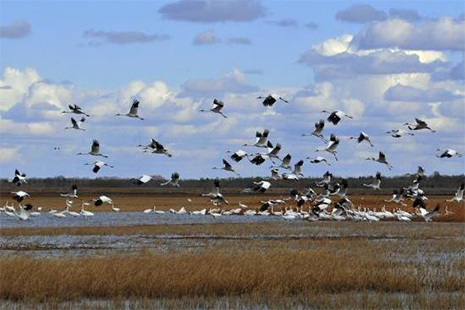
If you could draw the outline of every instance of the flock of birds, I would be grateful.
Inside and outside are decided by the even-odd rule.
[[[397,209],[388,212],[384,207],[379,211],[355,206],[348,197],[349,184],[345,178],[336,183],[328,170],[321,180],[314,185],[322,189],[318,195],[312,187],[301,193],[294,188],[287,197],[262,201],[260,206],[255,208],[239,203],[239,206],[228,210],[219,206],[230,204],[220,190],[220,181],[215,179],[213,190],[200,196],[209,198],[213,205],[203,210],[188,212],[184,206],[179,211],[169,210],[174,214],[208,215],[215,217],[228,215],[263,216],[272,215],[279,216],[286,220],[306,219],[311,221],[324,220],[345,220],[378,221],[382,219],[396,219],[400,221],[411,221],[413,217],[419,216],[427,222],[440,213],[440,206],[436,205],[432,210],[427,209],[427,198],[420,185],[425,176],[423,167],[419,167],[412,184],[394,191],[392,198],[385,201],[400,205]],[[302,170],[304,159],[297,160],[293,165],[290,152],[281,158],[280,152],[283,146],[279,143],[273,144],[269,139],[270,130],[256,131],[255,141],[242,145],[264,150],[256,153],[241,150],[226,152],[233,162],[238,163],[244,160],[258,166],[268,161],[272,163],[270,170],[271,176],[253,184],[251,188],[244,189],[243,193],[265,193],[271,188],[273,180],[281,179],[297,181],[304,177]],[[53,209],[47,212],[57,218],[72,216],[90,217],[95,215],[84,208],[92,204],[97,207],[108,204],[114,212],[119,212],[112,199],[104,195],[87,201],[82,200],[78,197],[78,187],[74,184],[67,193],[61,194],[66,200],[66,208],[60,211]],[[340,110],[332,111],[322,110],[329,115],[326,120],[322,119],[315,123],[314,131],[301,136],[315,136],[327,144],[314,150],[317,152],[326,152],[334,157],[334,161],[338,163],[337,149],[341,140],[333,133],[327,139],[323,133],[326,122],[336,126],[345,118],[352,119],[353,117]],[[39,206],[35,212],[32,203],[23,204],[23,200],[30,199],[30,195],[24,191],[20,190],[12,192],[12,197],[18,204],[18,209],[7,202],[0,210],[11,217],[25,220],[40,215],[42,210]],[[424,120],[416,118],[414,123],[405,123],[406,128],[391,130],[386,133],[397,139],[407,135],[414,135],[415,131],[426,130],[435,133]],[[69,104],[69,110],[62,112],[76,114],[82,118],[78,121],[71,116],[71,126],[64,129],[85,131],[84,125],[88,116],[77,104]],[[138,145],[144,152],[172,157],[171,153],[158,141],[151,139],[148,145]],[[215,113],[227,118],[223,111],[225,105],[223,101],[214,98],[211,109],[203,109],[199,111]],[[97,157],[108,158],[100,149],[99,141],[94,139],[89,152],[81,152],[76,155],[89,155]],[[145,120],[138,113],[140,102],[134,98],[128,113],[115,115]],[[258,97],[266,108],[271,108],[278,100],[288,103],[288,101],[279,96],[268,95]],[[379,151],[378,156],[365,159],[383,164],[390,170],[392,166],[383,152]],[[102,160],[84,163],[93,167],[92,171],[96,174],[104,167],[115,168]],[[180,187],[180,176],[178,172],[174,172],[169,180],[160,184],[162,186]],[[8,181],[18,185],[27,184],[26,174],[15,170],[15,176]],[[381,189],[382,177],[378,171],[372,183],[362,185],[375,191]],[[438,150],[437,158],[449,158],[463,155],[452,149]],[[362,131],[358,136],[349,137],[359,143],[366,143],[374,147],[369,135]],[[135,185],[141,186],[155,180],[152,175],[143,175],[132,180]],[[228,160],[222,159],[223,165],[211,169],[220,169],[240,176]],[[323,163],[331,167],[331,161],[322,156],[305,158],[312,164]],[[453,198],[446,201],[459,203],[463,202],[464,188],[463,182]],[[405,199],[411,199],[415,212],[409,213],[400,207],[406,206]],[[81,203],[80,212],[72,211],[74,199],[80,199]],[[153,207],[142,212],[144,213],[164,214],[164,212]],[[446,207],[445,214],[451,213]]]

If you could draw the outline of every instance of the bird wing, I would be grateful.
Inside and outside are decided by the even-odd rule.
[[[415,118],[415,122],[416,121],[418,125],[427,125],[426,122],[418,118]]]
[[[213,102],[213,107],[211,108],[221,110],[224,106],[224,102],[220,100],[216,99],[214,99]]]
[[[386,160],[386,157],[384,153],[383,152],[379,152],[379,160],[384,161]]]
[[[21,175],[20,174],[20,173],[18,169],[15,169],[15,176]]]
[[[180,176],[179,173],[175,172],[173,172],[171,177],[172,181],[174,181],[179,180]]]
[[[137,115],[139,105],[139,101],[135,99],[134,99],[130,109],[130,112],[128,113],[132,114]]]
[[[71,120],[73,127],[78,127],[77,121],[72,117],[71,116]]]
[[[226,169],[231,169],[232,168],[231,164],[230,164],[224,159],[223,158],[223,163]]]
[[[282,164],[287,165],[289,165],[291,161],[292,156],[289,154],[288,154],[283,158],[282,163]]]
[[[93,143],[91,148],[91,152],[94,153],[99,153],[99,144],[98,140],[93,140]]]

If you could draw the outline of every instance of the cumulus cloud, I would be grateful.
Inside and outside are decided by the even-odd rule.
[[[396,9],[394,8],[389,10],[389,17],[401,19],[409,21],[419,21],[423,19],[419,14],[417,10],[411,9]]]
[[[11,39],[19,39],[23,38],[27,36],[31,33],[31,26],[29,22],[25,21],[16,21],[12,23],[12,24],[4,26],[0,26],[0,38]]]
[[[181,97],[187,97],[191,96],[196,98],[208,96],[210,97],[215,96],[222,96],[226,93],[230,92],[235,93],[248,93],[257,91],[258,87],[250,85],[245,83],[245,75],[239,70],[235,68],[232,72],[220,78],[212,79],[199,78],[186,81],[181,88],[182,90],[178,96]]]
[[[233,0],[225,1],[203,0],[181,0],[167,4],[160,8],[158,12],[165,18],[171,20],[204,23],[233,22],[249,22],[257,19],[265,15],[265,9],[258,0]]]
[[[465,49],[465,21],[457,20],[450,18],[442,18],[438,20],[430,20],[415,24],[401,19],[393,19],[372,23],[368,25],[354,37],[354,44],[360,49],[398,48],[408,50],[464,51]]]
[[[346,9],[339,11],[336,15],[336,19],[347,22],[356,23],[365,23],[373,21],[379,21],[387,19],[387,14],[383,11],[377,10],[370,5],[366,4],[356,4]]]
[[[219,43],[221,41],[216,35],[213,30],[206,30],[206,31],[199,33],[193,40],[193,45],[211,45]]]
[[[267,23],[273,25],[286,28],[295,28],[299,26],[299,25],[298,21],[292,18],[285,18],[287,19],[283,19],[274,21],[267,21]]]
[[[156,41],[162,41],[169,40],[170,36],[166,35],[154,34],[147,34],[143,32],[135,31],[107,31],[90,29],[83,32],[83,37],[88,38],[93,38],[100,39],[97,41],[90,41],[87,45],[94,46],[98,46],[105,42],[106,43],[121,45],[133,44],[138,43],[148,43]]]
[[[433,102],[450,101],[454,100],[463,99],[463,95],[455,94],[449,91],[444,89],[434,88],[421,89],[404,85],[398,84],[385,91],[384,98],[389,101],[419,102]]]

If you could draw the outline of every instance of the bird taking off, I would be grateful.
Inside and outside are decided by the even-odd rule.
[[[179,182],[180,176],[178,172],[173,172],[171,176],[171,179],[165,182],[160,184],[162,186],[171,185],[175,187],[180,187]]]
[[[329,142],[327,146],[325,147],[320,147],[315,150],[316,152],[325,151],[333,155],[334,156],[336,161],[338,161],[337,155],[337,151],[336,150],[339,144],[339,139],[333,134],[331,134]]]

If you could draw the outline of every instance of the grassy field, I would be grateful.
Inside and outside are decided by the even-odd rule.
[[[0,228],[0,240],[4,240],[0,249],[0,309],[20,308],[119,309],[187,308],[326,309],[460,309],[465,302],[465,269],[464,206],[447,203],[453,214],[436,218],[433,223],[416,222],[412,223],[388,222],[381,223],[333,222],[286,222],[235,224],[153,225],[140,226]],[[78,257],[66,249],[60,249],[60,255],[52,257],[44,256],[44,245],[40,243],[41,237],[60,238],[68,236],[120,236],[134,240],[145,236],[150,239],[150,247],[143,249],[130,247],[117,251],[92,252],[84,248]],[[178,209],[184,205],[189,211],[209,207],[208,199],[189,195],[170,197],[156,195],[128,197],[112,194],[115,204],[124,211],[140,211],[155,205],[161,210]],[[385,204],[388,210],[398,206],[381,202],[388,196],[351,196],[355,204],[377,209]],[[63,208],[64,198],[33,196],[34,205],[45,208]],[[256,207],[265,196],[231,195],[227,197],[234,206],[238,201]],[[25,237],[37,238],[37,242],[26,248],[14,248],[7,241]],[[429,206],[445,201],[446,197],[429,197]],[[108,206],[88,210],[109,211]],[[410,206],[404,209],[412,211]]]

